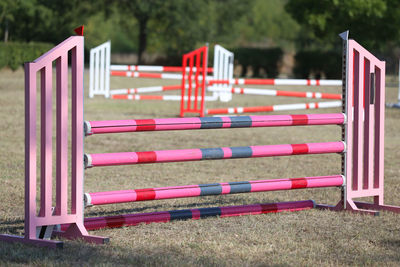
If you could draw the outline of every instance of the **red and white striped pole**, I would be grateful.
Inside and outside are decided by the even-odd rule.
[[[227,88],[221,88],[210,86],[212,87],[208,87],[208,90],[214,92],[226,92],[234,94],[261,95],[274,96],[278,96],[297,97],[304,98],[327,99],[335,99],[339,100],[342,99],[341,94],[334,94],[315,92],[307,92],[289,91],[269,89],[246,88],[233,88],[235,87]]]
[[[179,95],[131,95],[115,94],[110,96],[112,98],[110,99],[131,100],[152,100],[171,101],[181,101],[183,96]],[[217,101],[218,99],[217,97],[213,96],[205,96],[203,101]],[[200,101],[202,100],[202,96],[198,96],[197,99],[195,96],[191,96],[190,99],[192,101],[196,101],[196,100]],[[188,96],[184,96],[184,100],[186,101],[188,100]]]
[[[208,80],[210,85],[218,84],[241,85],[291,85],[312,86],[342,86],[342,80],[325,80],[303,79],[246,79],[238,78],[240,79],[220,80]]]
[[[206,109],[205,114],[211,115],[224,114],[239,114],[244,113],[267,112],[279,111],[294,110],[317,109],[324,108],[328,108],[341,107],[342,105],[341,101],[333,101],[331,102],[326,102],[304,103],[290,104],[276,105],[266,106],[244,107],[232,107],[228,108],[210,109]]]
[[[159,66],[151,65],[153,66],[145,65],[111,65],[109,70],[116,71],[126,71],[147,72],[182,72],[182,66]],[[207,73],[211,73],[213,72],[213,68],[207,68]],[[194,68],[194,71],[196,71],[196,68]],[[189,70],[187,67],[187,71]],[[199,70],[202,71],[202,70],[203,69]]]

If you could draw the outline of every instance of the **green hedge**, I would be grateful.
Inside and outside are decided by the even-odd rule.
[[[341,79],[341,56],[340,52],[334,51],[328,51],[314,50],[312,51],[300,51],[296,53],[295,58],[295,66],[293,71],[294,75],[298,78],[309,78],[310,74],[315,74],[316,78],[320,78],[323,74],[328,79]]]
[[[30,43],[10,42],[5,43],[0,43],[0,69],[7,67],[11,68],[12,70],[16,70],[26,62],[32,61],[34,60],[49,50],[54,46],[48,43]]]
[[[280,48],[238,48],[232,50],[235,56],[235,60],[239,64],[243,66],[243,70],[240,76],[244,77],[248,66],[252,67],[254,72],[252,77],[260,77],[260,69],[262,68],[266,71],[267,77],[271,78],[276,77],[279,73],[279,66],[281,62],[283,55],[283,50]]]

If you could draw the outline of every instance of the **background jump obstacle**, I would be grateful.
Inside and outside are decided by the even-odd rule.
[[[205,93],[206,85],[206,70],[208,63],[208,46],[203,47],[198,49],[187,54],[183,55],[182,66],[182,76],[181,97],[181,101],[180,116],[183,117],[185,113],[196,113],[203,118],[204,114]]]
[[[89,242],[100,243],[106,242],[107,238],[92,236],[87,233],[87,229],[94,229],[132,225],[142,222],[170,221],[179,218],[191,218],[196,219],[213,215],[232,216],[247,214],[256,214],[286,210],[301,210],[315,207],[375,214],[380,210],[400,211],[400,207],[383,205],[384,165],[384,123],[385,63],[380,61],[344,33],[343,80],[343,112],[336,114],[322,114],[319,125],[336,123],[342,126],[343,134],[341,140],[337,142],[208,149],[193,149],[194,156],[180,152],[184,150],[167,151],[130,152],[136,157],[133,163],[143,163],[208,159],[281,155],[294,155],[312,153],[342,153],[342,173],[331,176],[308,177],[293,179],[267,180],[191,186],[194,192],[188,193],[188,186],[148,189],[113,193],[109,191],[85,194],[99,203],[120,201],[116,196],[122,197],[129,195],[130,201],[139,197],[143,200],[172,197],[178,190],[190,198],[203,191],[205,195],[215,194],[266,191],[277,189],[294,189],[312,187],[342,186],[342,198],[335,207],[306,201],[174,211],[92,218],[83,219],[83,136],[84,132],[83,111],[83,36],[71,37],[35,61],[25,65],[26,81],[25,85],[26,99],[26,122],[25,236],[0,235],[0,240],[34,244],[39,246],[58,247],[62,246],[62,242],[48,239],[53,235],[74,239],[78,238]],[[316,118],[312,115],[287,115],[279,117],[274,116],[231,118],[194,118],[189,121],[189,126],[182,126],[188,119],[158,119],[129,121],[126,125],[124,121],[114,123],[109,121],[84,123],[87,134],[127,131],[177,130],[180,126],[186,130],[200,126],[215,126],[208,128],[261,127],[258,122],[265,126],[284,126],[311,125]],[[38,102],[40,102],[40,148],[40,206],[36,206],[37,196],[36,172],[38,167],[37,156],[36,132],[38,125],[36,110]],[[91,154],[91,164],[109,165],[129,163],[124,157],[118,158]],[[56,159],[53,164],[52,99],[53,87],[56,89]],[[72,75],[71,88],[72,106],[70,116],[68,112],[68,54],[71,50],[71,65]],[[55,164],[56,206],[52,208],[52,165]],[[70,206],[67,198],[68,188],[68,167],[71,163],[71,202]],[[37,100],[36,79],[37,72],[41,72],[40,101]],[[71,160],[68,156],[69,115],[71,119]],[[52,85],[52,61],[56,61],[56,87]],[[355,202],[354,198],[374,197],[373,203]],[[60,231],[55,230],[55,225],[63,225]],[[195,53],[188,57],[188,61],[195,59]],[[113,194],[113,199],[109,200],[109,194]],[[101,132],[103,125],[106,130]]]
[[[91,76],[90,81],[89,96],[102,95],[108,97],[113,94],[132,94],[136,90],[118,89],[110,90],[110,85],[109,76],[135,77],[159,79],[177,79],[182,80],[184,74],[164,73],[162,72],[184,72],[182,67],[160,66],[122,65],[110,65],[110,43],[109,41],[91,50],[90,64],[91,68],[90,74]],[[207,68],[208,73],[213,73],[213,76],[206,76],[207,82],[207,91],[211,91],[216,98],[223,102],[229,102],[232,98],[232,92],[225,90],[232,85],[304,85],[317,86],[321,85],[328,86],[339,86],[343,83],[339,80],[317,80],[295,79],[233,79],[233,70],[234,54],[219,45],[214,45],[214,64],[213,68]],[[164,91],[152,87],[147,88],[141,88],[136,93],[159,92]],[[250,91],[246,89],[244,94],[248,94],[255,93]],[[160,72],[162,73],[149,73],[149,71]],[[196,66],[191,71],[196,72]],[[189,72],[188,66],[185,72]],[[199,80],[204,79],[200,75]],[[291,94],[285,96],[295,96]],[[273,94],[265,94],[266,95],[275,95]],[[143,98],[137,98],[138,100]]]

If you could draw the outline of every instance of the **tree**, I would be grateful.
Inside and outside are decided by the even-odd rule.
[[[346,30],[350,30],[351,37],[357,40],[370,49],[382,49],[386,46],[388,42],[398,41],[400,36],[400,31],[398,26],[400,22],[400,1],[394,0],[289,0],[285,8],[293,17],[297,21],[309,31],[308,36],[313,39],[320,40],[331,43],[337,40],[337,34]]]
[[[150,19],[156,18],[163,19],[162,7],[169,1],[157,0],[124,0],[115,2],[122,12],[124,12],[127,17],[131,17],[133,15],[136,19],[138,23],[139,28],[138,41],[138,65],[143,63],[142,57],[143,53],[146,49],[147,45],[148,33],[148,24]]]
[[[0,19],[1,29],[6,37],[8,34],[12,40],[19,41],[37,41],[57,43],[63,40],[71,34],[74,28],[86,22],[88,17],[96,11],[94,0],[59,0],[55,1],[51,0],[2,0],[0,3]]]

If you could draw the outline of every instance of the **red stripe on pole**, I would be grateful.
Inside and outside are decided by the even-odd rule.
[[[317,101],[315,104],[315,108],[318,109],[319,107],[319,103]]]
[[[275,95],[280,96],[298,97],[306,97],[306,92],[302,92],[286,91],[275,91],[278,93]]]
[[[117,216],[109,217],[104,217],[104,220],[106,220],[106,227],[109,228],[119,228],[124,226],[125,224],[126,226],[125,217],[124,215],[119,215],[121,216],[115,215]]]
[[[156,124],[154,120],[152,119],[145,119],[141,120],[136,120],[137,128],[136,126],[136,131],[154,131],[156,127]]]
[[[126,77],[127,71],[110,71],[110,75],[113,76],[121,76]]]
[[[163,66],[163,71],[166,72],[180,72],[182,71],[182,67],[167,66]]]
[[[128,96],[126,95],[111,95],[111,99],[128,99]]]
[[[153,151],[148,151],[146,152],[136,152],[138,159],[138,163],[152,163],[156,162],[157,157],[155,152]]]
[[[259,205],[261,206],[261,212],[263,213],[267,213],[278,212],[278,205],[276,204],[263,204]]]
[[[163,100],[163,96],[161,95],[140,95],[140,99],[143,100]]]
[[[136,201],[154,200],[156,195],[154,189],[150,188],[146,189],[139,189],[135,190],[136,196],[137,194]]]
[[[207,114],[228,114],[228,109],[209,109],[208,111],[207,109]]]
[[[307,102],[306,104],[306,109],[309,109],[310,107],[310,106]]]
[[[320,80],[316,80],[316,85],[319,86],[320,84]]]
[[[245,79],[244,82],[244,84],[249,85],[274,85],[275,83],[274,79]]]
[[[291,179],[290,179],[292,183],[292,184],[291,188],[294,189],[307,188],[307,180],[304,178],[293,178]]]
[[[323,93],[321,94],[321,98],[326,99],[336,99],[341,100],[342,98],[343,97],[339,94],[335,94]]]
[[[292,118],[292,125],[308,125],[308,115],[305,115],[301,114],[299,115],[290,115]]]
[[[261,106],[257,107],[247,107],[243,108],[243,111],[246,112],[269,112],[274,110],[273,107],[274,106],[268,106],[262,107],[264,106]]]
[[[311,85],[311,83],[309,79],[307,81],[307,85]]]
[[[162,78],[162,74],[156,73],[147,73],[141,72],[143,73],[138,73],[138,77],[143,78]]]
[[[170,90],[177,90],[181,89],[181,85],[171,85],[167,86],[163,86],[163,90],[167,91]]]
[[[293,152],[292,151],[292,155],[303,154],[307,154],[309,152],[308,145],[306,144],[291,144]]]

